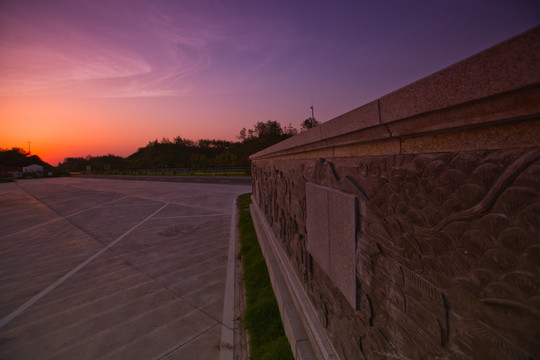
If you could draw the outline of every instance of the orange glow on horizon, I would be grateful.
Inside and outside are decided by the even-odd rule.
[[[123,99],[114,101],[109,99],[62,98],[49,96],[50,97],[16,97],[0,99],[0,148],[18,147],[28,151],[28,141],[30,141],[31,152],[55,167],[67,157],[84,157],[88,155],[96,156],[110,154],[125,157],[137,151],[138,147],[144,147],[148,142],[165,137],[172,139],[177,136],[193,140],[204,138],[215,138],[233,141],[241,128],[241,123],[232,127],[227,122],[219,124],[207,124],[205,112],[185,113],[179,115],[177,99],[143,100],[138,101]],[[158,106],[150,107],[151,111],[145,107],[149,102],[157,102]],[[156,126],[155,118],[159,118],[160,126]],[[190,119],[183,122],[179,119]]]

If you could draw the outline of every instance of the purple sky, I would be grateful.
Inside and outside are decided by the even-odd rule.
[[[170,137],[235,139],[240,129],[270,119],[297,127],[308,116],[313,98],[316,119],[326,121],[540,24],[540,2],[523,0],[329,1],[135,1],[94,0],[48,1],[14,0],[0,2],[0,147],[25,146],[27,141],[32,141],[32,150],[54,164],[67,156],[97,155],[111,153],[126,156],[155,138]]]

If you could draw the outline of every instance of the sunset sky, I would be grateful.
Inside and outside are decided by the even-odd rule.
[[[310,107],[313,100],[316,119],[324,122],[540,24],[540,6],[537,0],[410,0],[280,1],[232,0],[228,1],[140,0],[69,0],[64,1],[2,0],[0,4],[0,148],[31,147],[31,152],[55,166],[66,157],[112,154],[126,156],[155,139],[181,137],[190,139],[209,138],[235,140],[241,128],[271,119],[298,127],[301,121],[310,116]]]

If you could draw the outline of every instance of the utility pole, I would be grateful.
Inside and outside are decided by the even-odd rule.
[[[30,146],[31,142],[30,141],[26,142],[28,143],[28,154],[31,155],[31,151]]]
[[[312,114],[311,118],[314,119],[314,113],[313,98],[312,101],[311,110]]]

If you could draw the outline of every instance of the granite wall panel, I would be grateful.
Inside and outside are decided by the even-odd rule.
[[[307,212],[306,225],[309,232],[307,239],[307,250],[325,273],[330,275],[330,255],[328,211],[328,195],[325,189],[308,183],[306,186],[306,196]]]
[[[421,359],[441,358],[456,359],[535,359],[540,353],[540,278],[540,149],[534,148],[526,150],[500,150],[295,160],[259,160],[253,162],[252,176],[257,192],[255,199],[296,269],[338,353],[345,359],[379,359],[388,358]],[[319,214],[309,207],[312,187],[327,189],[354,199],[353,246],[349,248],[354,260],[354,302],[350,296],[350,288],[339,283],[336,273],[345,274],[348,267],[332,266],[339,263],[341,258],[321,260],[321,254],[349,235],[335,233],[326,250],[319,247],[325,240],[312,232],[324,231],[309,214]],[[346,215],[340,212],[335,221],[327,220],[330,227],[337,226]],[[337,244],[337,251],[348,249],[345,244]]]
[[[333,189],[307,183],[306,188],[307,214],[307,251],[350,303],[352,307],[356,307],[355,255],[356,211],[356,197]]]

